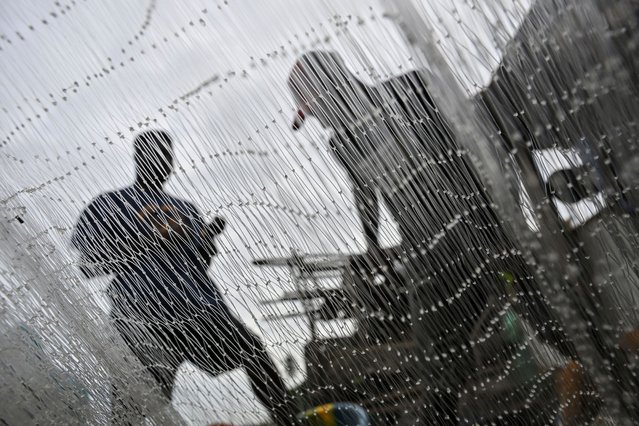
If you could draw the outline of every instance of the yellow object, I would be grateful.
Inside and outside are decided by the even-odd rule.
[[[322,405],[306,411],[304,414],[310,425],[315,426],[338,426],[337,421],[334,414],[334,405],[330,403],[328,404]]]
[[[516,296],[515,287],[514,288],[516,279],[514,275],[510,272],[506,271],[504,272],[500,272],[500,277],[506,284],[506,291],[508,295],[510,298],[514,298]]]

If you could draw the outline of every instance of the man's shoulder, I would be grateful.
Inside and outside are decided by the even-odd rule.
[[[125,200],[130,196],[131,188],[127,187],[102,193],[93,198],[86,206],[83,211],[83,214],[92,213],[94,214],[99,213],[107,213],[122,205]]]
[[[390,87],[407,86],[415,86],[426,89],[425,70],[413,70],[394,76],[387,80],[382,83],[382,86]]]
[[[115,206],[120,205],[116,200],[122,190],[115,190],[106,192],[99,195],[92,199],[85,207],[81,213],[77,221],[72,239],[73,243],[76,247],[80,247],[88,237],[90,235],[105,229],[106,225],[113,221],[117,209]]]
[[[413,70],[394,77],[381,84],[380,88],[383,92],[396,95],[400,99],[404,99],[410,109],[414,109],[418,104],[427,111],[431,111],[436,108],[436,104],[431,95],[430,95],[424,70]]]

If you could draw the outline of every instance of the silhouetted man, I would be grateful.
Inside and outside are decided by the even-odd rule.
[[[177,370],[183,362],[190,361],[203,370],[213,375],[244,366],[258,399],[268,408],[277,425],[289,425],[294,423],[292,404],[287,399],[285,386],[259,338],[232,315],[213,281],[207,275],[208,264],[216,253],[215,238],[223,230],[225,222],[218,218],[208,225],[193,204],[167,194],[162,188],[173,170],[172,140],[168,132],[151,130],[139,134],[134,140],[135,152],[136,178],[133,186],[100,195],[88,205],[81,215],[72,238],[73,245],[82,253],[81,270],[88,277],[104,274],[114,275],[107,292],[113,305],[111,315],[117,328],[131,349],[157,381],[165,395],[170,399]]]
[[[572,355],[572,350],[543,301],[538,298],[531,275],[512,242],[505,233],[482,184],[463,149],[456,142],[448,125],[430,96],[419,72],[413,71],[373,86],[362,83],[347,68],[335,53],[317,51],[304,54],[296,63],[288,82],[299,109],[293,125],[294,130],[300,128],[306,116],[315,116],[323,127],[333,130],[330,147],[350,178],[356,203],[368,245],[368,254],[376,261],[380,262],[379,235],[379,199],[383,199],[398,224],[411,295],[411,318],[424,369],[423,380],[433,390],[428,396],[423,416],[428,424],[457,424],[457,396],[462,393],[464,384],[471,379],[476,366],[471,351],[471,332],[479,317],[495,303],[505,304],[507,299],[502,274],[507,272],[513,276],[520,298],[519,313],[532,322],[540,333],[565,354]]]

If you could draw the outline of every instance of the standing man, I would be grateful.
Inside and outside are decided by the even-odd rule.
[[[427,424],[458,424],[460,420],[457,410],[458,398],[477,368],[470,346],[472,330],[483,313],[508,300],[501,275],[511,273],[520,298],[519,313],[532,323],[543,338],[571,359],[574,351],[545,304],[536,294],[535,285],[525,263],[506,234],[476,173],[429,94],[419,72],[414,71],[373,86],[362,83],[345,66],[340,57],[333,53],[316,51],[302,55],[287,80],[299,108],[292,129],[300,128],[305,118],[313,115],[322,126],[333,131],[330,146],[351,180],[356,205],[367,241],[370,263],[384,263],[379,246],[379,200],[383,199],[398,224],[411,294],[411,319],[423,369],[423,379],[432,390],[425,400],[423,418]]]
[[[212,375],[241,367],[245,368],[256,396],[268,408],[277,426],[294,424],[294,410],[282,380],[259,338],[232,315],[215,284],[207,275],[208,264],[216,253],[215,238],[223,230],[225,223],[219,218],[207,225],[193,204],[165,193],[163,187],[173,171],[172,137],[164,131],[150,130],[137,135],[134,141],[136,176],[133,186],[100,195],[87,206],[80,216],[71,241],[81,254],[80,269],[88,277],[112,273],[114,277],[107,291],[113,305],[111,315],[116,327],[133,352],[152,375],[170,400],[177,369],[187,360]],[[120,397],[114,390],[115,405]]]

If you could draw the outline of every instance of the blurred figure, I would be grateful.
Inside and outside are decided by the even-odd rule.
[[[335,130],[328,144],[335,157],[347,173],[351,181],[354,199],[368,247],[369,255],[378,257],[379,251],[379,197],[390,205],[390,200],[386,197],[384,192],[380,193],[377,182],[371,182],[370,175],[357,168],[366,168],[365,161],[371,157],[372,147],[367,145],[366,140],[357,140],[357,135],[351,127],[357,122],[362,128],[366,123],[360,120],[370,114],[370,110],[374,105],[372,97],[375,93],[373,88],[365,86],[352,77],[341,60],[336,54],[328,52],[310,52],[301,57],[296,63],[288,81],[289,87],[295,99],[298,110],[292,126],[295,131],[300,129],[307,117],[314,116],[324,128]]]
[[[171,136],[164,131],[150,130],[139,134],[134,140],[135,150],[136,180],[132,186],[98,196],[82,212],[72,238],[73,245],[81,252],[80,270],[88,277],[104,274],[114,275],[107,292],[112,302],[111,316],[116,327],[133,352],[148,369],[170,400],[177,369],[187,360],[212,375],[241,367],[245,368],[256,396],[269,410],[277,425],[294,424],[294,410],[287,398],[285,386],[259,338],[232,315],[217,287],[207,274],[209,263],[216,254],[215,237],[223,231],[226,222],[219,218],[207,224],[193,204],[165,193],[163,187],[173,171],[173,150]],[[114,389],[114,413],[124,397]]]
[[[575,353],[573,349],[535,288],[535,284],[525,262],[503,229],[483,186],[463,149],[456,143],[448,126],[430,95],[419,72],[409,72],[374,86],[363,84],[346,67],[339,56],[332,52],[309,52],[299,58],[289,77],[288,83],[299,108],[292,127],[296,131],[310,115],[315,117],[323,127],[333,130],[330,147],[350,178],[356,205],[368,245],[368,257],[378,264],[385,262],[379,244],[379,199],[386,203],[399,227],[406,271],[405,277],[411,292],[411,319],[424,370],[424,382],[434,390],[428,394],[422,417],[426,424],[456,424],[460,420],[457,412],[458,396],[475,373],[476,364],[470,351],[472,330],[482,313],[508,301],[501,277],[505,272],[510,275],[518,298],[517,311],[539,331],[542,337],[571,359]]]

